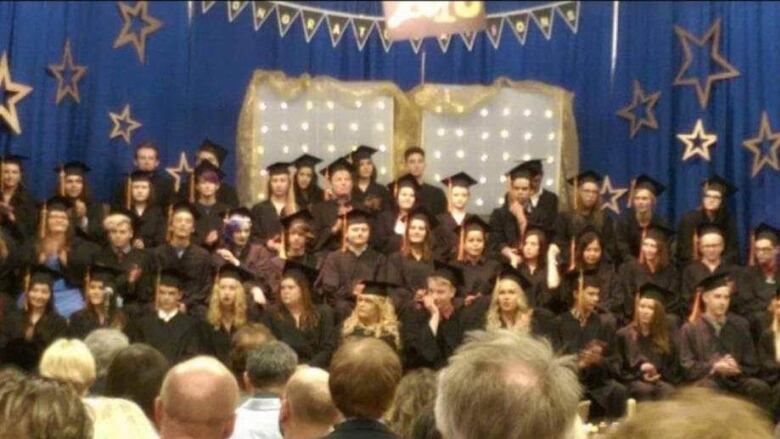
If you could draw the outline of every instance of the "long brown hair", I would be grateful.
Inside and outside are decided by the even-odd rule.
[[[39,263],[43,263],[47,255],[46,252],[46,245],[51,239],[49,232],[49,228],[48,224],[49,216],[53,211],[50,209],[45,209],[45,215],[41,219],[43,225],[42,226],[46,233],[43,237],[36,240],[35,246],[36,258]],[[74,232],[72,211],[66,211],[68,218],[68,229],[65,234],[65,238],[61,247],[58,251],[58,257],[60,251],[64,251],[66,256],[70,249]],[[64,264],[67,264],[67,259],[60,261]]]
[[[593,232],[586,232],[580,236],[577,240],[576,249],[576,265],[578,268],[582,268],[585,266],[584,259],[584,253],[587,247],[594,242],[598,241],[602,251],[602,256],[601,260],[603,261],[603,256],[604,248],[603,241],[597,233]]]
[[[657,300],[653,299],[654,307],[653,316],[649,326],[649,333],[652,344],[652,348],[657,352],[668,354],[671,352],[671,347],[666,315],[665,308],[663,304]],[[639,298],[635,300],[634,318],[631,324],[634,327],[637,337],[640,332],[640,327],[638,317]]]
[[[656,270],[660,270],[665,268],[670,265],[670,261],[669,248],[667,241],[664,239],[660,239],[657,237],[648,235],[645,239],[652,239],[656,244],[657,252],[656,261]],[[649,264],[647,263],[646,258],[642,258],[641,265],[647,269],[650,270]],[[641,248],[642,243],[640,243],[640,252]]]
[[[604,218],[605,216],[598,199],[592,208],[585,207],[579,188],[575,188],[572,192],[571,198],[573,199],[572,204],[574,206],[573,213],[573,220],[575,227],[581,227],[587,224],[589,218],[593,226],[600,230],[604,223]],[[583,181],[580,185],[585,184]]]
[[[426,219],[420,218],[408,217],[408,220],[404,234],[404,240],[406,244],[401,247],[401,254],[406,258],[412,258],[412,247],[409,243],[409,231],[411,227],[411,223],[413,219],[422,219],[426,226],[426,232],[424,240],[421,244],[422,248],[422,256],[421,260],[426,261],[431,260],[433,256],[432,247],[432,229],[429,223]]]
[[[287,279],[292,279],[301,290],[301,303],[303,311],[300,317],[300,325],[301,329],[310,329],[316,327],[320,321],[320,316],[315,307],[311,295],[311,287],[308,280],[303,276],[293,271],[282,275],[279,288],[281,289],[281,282]],[[274,313],[279,319],[283,319],[285,315],[288,311],[282,301],[278,300],[274,307]],[[279,296],[277,291],[277,297]]]
[[[546,235],[543,231],[536,229],[531,229],[524,234],[521,241],[520,252],[522,256],[522,247],[524,247],[528,238],[532,236],[536,236],[539,242],[539,252],[536,263],[538,268],[544,268],[546,265],[546,257],[548,246]]]

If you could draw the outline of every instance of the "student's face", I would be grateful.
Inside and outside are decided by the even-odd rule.
[[[644,255],[644,258],[649,261],[655,261],[657,257],[658,253],[658,244],[654,238],[646,237],[642,242],[641,250]]]
[[[540,243],[539,238],[536,234],[528,235],[524,241],[522,248],[522,254],[523,258],[528,259],[536,259],[539,257],[540,249]]]
[[[281,302],[286,306],[288,306],[300,303],[302,296],[302,290],[293,278],[283,278],[280,284],[279,297]]]
[[[776,320],[780,320],[780,300],[776,299],[774,299],[772,303],[774,319]]]
[[[204,197],[211,197],[215,196],[221,184],[202,178],[198,179],[196,187],[199,194]]]
[[[708,313],[717,318],[724,317],[728,311],[730,303],[730,290],[729,286],[723,286],[702,294],[702,299],[705,305],[705,309]]]
[[[67,231],[70,223],[68,214],[64,211],[58,210],[49,211],[47,217],[47,227],[50,232],[58,232],[63,233]]]
[[[218,281],[219,300],[220,306],[229,308],[234,306],[237,296],[240,292],[241,285],[238,280],[231,278],[223,278]]]
[[[715,261],[720,258],[724,250],[724,245],[722,236],[717,233],[707,233],[700,237],[699,243],[700,251],[702,255],[702,258],[708,261]]]
[[[36,283],[31,285],[27,300],[28,300],[28,306],[34,310],[44,310],[48,304],[51,298],[51,291],[48,285],[40,283]]]
[[[345,170],[338,170],[330,176],[331,186],[333,193],[338,197],[346,197],[350,195],[352,191],[353,185],[352,179],[352,175],[349,171]]]
[[[181,238],[189,238],[194,231],[194,219],[191,213],[184,211],[179,211],[174,214],[172,221],[172,227],[174,236]]]
[[[233,240],[235,244],[242,247],[248,244],[250,238],[251,232],[251,221],[247,218],[241,217],[240,219],[239,226],[233,234]]]
[[[588,312],[592,312],[594,311],[599,300],[599,288],[591,286],[586,286],[579,294],[579,302],[581,307],[583,311]]]
[[[458,210],[464,210],[469,199],[469,189],[464,187],[458,186],[453,186],[451,190],[451,203],[453,207]]]
[[[110,241],[112,245],[117,248],[123,248],[129,245],[133,235],[132,227],[126,223],[121,223],[112,228],[108,232]]]
[[[590,209],[594,207],[599,200],[599,194],[600,194],[598,185],[595,182],[589,181],[588,182],[582,183],[579,187],[579,192],[582,203],[585,208]]]
[[[420,244],[424,242],[427,232],[427,224],[423,219],[414,218],[409,222],[408,229],[408,238],[410,243],[415,244]]]
[[[289,249],[295,252],[299,252],[304,250],[306,245],[307,238],[303,233],[295,232],[290,232],[288,235],[288,243]]]
[[[159,309],[165,312],[171,312],[179,308],[181,297],[181,293],[177,287],[162,285],[158,285],[156,301],[158,309]]]
[[[374,171],[374,165],[371,159],[369,158],[367,159],[360,159],[358,166],[358,174],[361,179],[369,179]]]
[[[425,157],[421,154],[411,154],[406,158],[405,163],[406,168],[409,174],[416,178],[420,178],[423,176],[425,169]]]
[[[485,240],[484,233],[480,230],[471,230],[466,233],[465,240],[464,250],[467,255],[471,257],[476,258],[482,255],[485,247]]]
[[[64,187],[65,195],[70,198],[76,198],[82,195],[84,188],[84,180],[82,176],[76,175],[67,175],[64,180]]]
[[[512,182],[510,188],[509,194],[511,200],[521,203],[525,203],[530,200],[532,192],[529,179],[524,177],[519,178],[515,178]]]
[[[357,297],[356,304],[356,311],[358,319],[362,324],[367,325],[376,324],[380,319],[378,302],[372,295],[362,294]]]
[[[427,280],[428,294],[432,294],[435,306],[441,310],[449,309],[452,305],[452,301],[455,295],[455,289],[450,282],[442,278],[434,277]]]
[[[18,164],[14,163],[5,163],[3,166],[3,172],[2,179],[3,185],[10,188],[14,188],[20,184],[21,178],[21,170]]]
[[[208,161],[216,167],[220,167],[219,161],[216,155],[210,151],[202,150],[197,153],[196,160],[196,166],[204,161]]]
[[[541,175],[536,175],[531,178],[531,187],[533,192],[535,193],[539,192],[541,185],[543,177],[543,175],[539,174]]]
[[[354,246],[362,246],[367,244],[370,234],[370,229],[368,223],[356,223],[348,226],[347,231],[347,239],[350,244]]]
[[[298,186],[302,189],[307,189],[310,185],[313,179],[313,172],[312,168],[306,167],[302,167],[297,169],[297,174],[296,172]]]
[[[637,189],[635,192],[633,202],[635,209],[639,213],[644,213],[651,212],[653,208],[653,197],[652,192],[646,189]]]
[[[595,240],[587,245],[583,253],[583,261],[588,265],[595,265],[599,263],[601,259],[602,253],[601,243],[597,240]]]
[[[653,318],[655,310],[655,300],[650,298],[640,298],[637,304],[637,316],[639,323],[645,325],[649,325]]]
[[[414,189],[407,187],[401,187],[398,191],[397,198],[397,202],[400,209],[406,211],[410,210],[414,206],[416,199],[416,195]]]
[[[500,282],[499,287],[497,301],[500,312],[509,313],[517,311],[518,307],[518,296],[515,288],[510,288],[511,284],[508,285],[508,282]]]
[[[159,160],[157,154],[155,150],[150,148],[142,148],[137,150],[134,162],[137,169],[144,171],[152,171],[156,170],[159,165]]]
[[[710,211],[715,211],[719,209],[722,203],[722,195],[720,191],[714,190],[705,190],[703,196],[702,204],[705,210]]]
[[[767,239],[758,239],[755,243],[755,250],[756,260],[759,264],[764,265],[768,265],[773,263],[777,260],[778,254],[780,247],[773,244],[771,240]]]
[[[134,202],[148,202],[151,192],[151,186],[150,182],[146,181],[135,181],[131,183],[131,197]]]
[[[87,301],[94,306],[100,306],[104,304],[105,298],[105,291],[104,286],[102,281],[91,280],[88,286],[87,293]]]
[[[270,186],[273,197],[281,198],[286,196],[288,192],[290,183],[290,179],[288,174],[277,174],[271,176],[270,181]]]

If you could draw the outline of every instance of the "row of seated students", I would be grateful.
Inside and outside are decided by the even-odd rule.
[[[633,206],[616,219],[601,209],[598,192],[602,177],[589,170],[568,180],[575,190],[571,210],[558,213],[557,196],[539,188],[542,177],[540,161],[526,161],[507,172],[510,185],[504,206],[496,209],[488,221],[466,212],[469,189],[476,181],[462,172],[444,180],[446,191],[423,182],[424,152],[413,147],[405,156],[408,173],[386,188],[376,184],[371,148],[363,146],[321,170],[327,187],[318,190],[315,170],[319,160],[311,156],[268,167],[268,199],[248,209],[240,207],[218,166],[224,159],[224,149],[207,141],[199,148],[197,169],[177,193],[166,189],[153,144],[143,143],[136,149],[136,171],[129,175],[110,212],[87,201],[86,166],[75,161],[58,168],[58,195],[28,210],[18,200],[31,200],[20,188],[22,158],[7,155],[2,163],[3,197],[0,283],[3,287],[3,360],[32,367],[45,344],[64,334],[83,336],[101,325],[124,328],[133,340],[149,342],[176,361],[202,351],[224,359],[231,333],[248,321],[261,321],[298,352],[301,361],[327,367],[330,353],[344,335],[378,336],[395,345],[408,367],[441,367],[469,329],[487,326],[531,330],[550,339],[563,352],[576,354],[587,394],[607,417],[619,415],[628,394],[642,398],[663,396],[669,383],[696,382],[748,395],[769,409],[774,407],[765,381],[774,384],[774,314],[772,309],[777,287],[778,231],[765,223],[754,229],[749,267],[738,266],[736,231],[724,201],[736,189],[718,176],[704,181],[702,207],[685,216],[677,234],[652,209],[664,186],[646,175],[635,179],[631,196]],[[713,276],[728,284],[727,313],[708,315],[713,289],[705,290]],[[756,361],[755,345],[767,351],[761,365]],[[656,297],[648,306],[643,289]],[[155,195],[168,194],[164,203]]]

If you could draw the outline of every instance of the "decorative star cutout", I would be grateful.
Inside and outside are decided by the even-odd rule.
[[[121,113],[109,112],[109,115],[114,125],[110,134],[109,138],[113,139],[117,137],[122,137],[127,144],[131,144],[131,132],[143,125],[131,117],[129,104],[126,104]]]
[[[767,112],[763,111],[759,131],[756,137],[748,139],[743,142],[743,146],[753,153],[752,177],[756,177],[766,164],[780,172],[780,132],[773,132],[771,126]],[[765,141],[771,141],[771,145],[768,154],[764,155],[761,146]]]
[[[653,109],[661,95],[660,91],[646,96],[638,80],[634,80],[633,85],[633,94],[631,103],[617,112],[617,115],[630,120],[630,137],[634,138],[643,125],[651,129],[658,129],[658,124]],[[640,105],[644,107],[644,117],[639,118],[635,112],[636,108]]]
[[[179,192],[179,190],[184,173],[191,174],[195,171],[193,169],[190,165],[187,158],[186,153],[182,151],[180,155],[180,159],[178,165],[176,166],[167,167],[166,170],[174,179],[175,191]]]
[[[18,135],[22,132],[16,108],[16,104],[22,99],[32,92],[33,88],[27,85],[13,82],[11,77],[7,54],[3,52],[0,62],[0,118],[10,129],[14,134]]]
[[[678,139],[685,144],[685,150],[683,154],[682,160],[685,161],[697,155],[706,160],[711,162],[711,158],[709,148],[717,142],[717,135],[713,134],[709,134],[704,131],[702,119],[698,119],[692,132],[688,134],[677,134]]]
[[[139,59],[142,64],[145,62],[145,46],[147,37],[161,28],[164,23],[148,13],[148,1],[137,1],[134,6],[130,6],[123,2],[118,2],[119,9],[123,22],[123,26],[118,36],[113,45],[114,50],[129,43],[135,47]],[[133,17],[140,20],[145,24],[139,31],[133,31]]]
[[[738,77],[741,73],[719,53],[721,22],[719,18],[700,39],[696,37],[681,27],[675,25],[675,32],[682,46],[685,58],[680,70],[677,74],[673,83],[674,86],[691,85],[695,87],[699,103],[702,109],[706,108],[714,81]],[[711,44],[709,52],[710,59],[723,70],[715,73],[708,73],[707,77],[703,84],[697,76],[685,77],[693,61],[693,53],[690,46],[691,42],[702,49],[707,44]],[[711,66],[707,72],[715,70]]]
[[[619,199],[625,195],[628,191],[628,188],[617,188],[613,186],[609,176],[605,176],[602,185],[600,192],[603,200],[605,195],[607,195],[610,201],[603,201],[602,205],[602,210],[606,208],[612,210],[615,214],[620,214]]]
[[[56,105],[59,105],[63,98],[69,95],[78,103],[80,103],[80,98],[78,86],[78,82],[86,73],[88,69],[84,66],[75,64],[71,51],[70,40],[67,38],[62,59],[60,64],[49,64],[48,69],[57,81]]]

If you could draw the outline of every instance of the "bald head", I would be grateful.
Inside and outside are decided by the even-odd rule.
[[[155,415],[161,438],[185,437],[190,438],[228,438],[232,432],[235,419],[235,410],[239,402],[239,389],[236,380],[230,371],[215,358],[200,356],[176,365],[166,375],[156,402]]]
[[[295,421],[323,425],[333,425],[339,417],[339,413],[332,401],[328,384],[329,376],[328,372],[318,368],[306,367],[300,369],[293,374],[285,387],[285,398],[289,406],[291,414]]]

